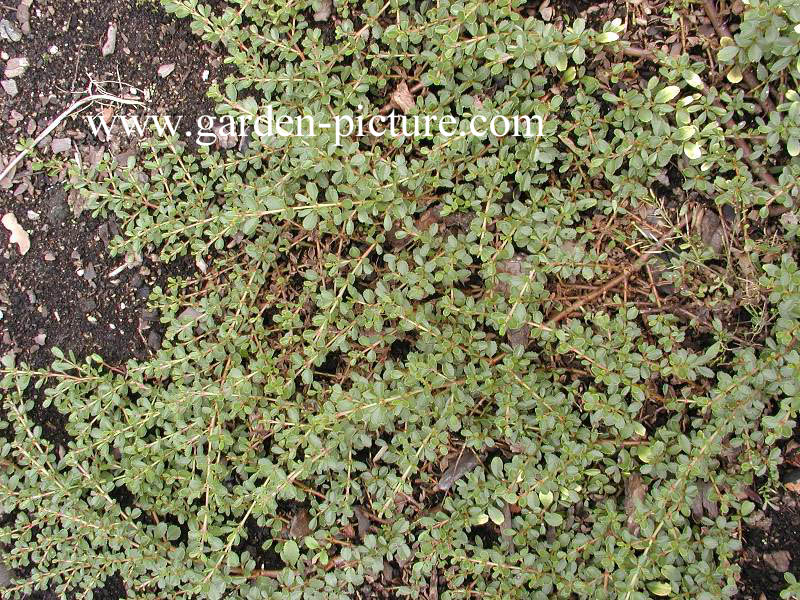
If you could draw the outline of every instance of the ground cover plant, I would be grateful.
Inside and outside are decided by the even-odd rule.
[[[107,155],[94,166],[73,165],[70,182],[97,215],[115,214],[121,229],[113,251],[124,258],[156,251],[166,263],[188,255],[199,270],[153,290],[148,301],[163,327],[161,348],[149,358],[110,366],[101,356],[76,357],[55,348],[52,368],[35,369],[9,355],[3,358],[4,413],[0,484],[5,562],[20,575],[5,592],[16,598],[46,588],[66,597],[86,597],[117,576],[130,598],[703,598],[733,597],[737,591],[742,530],[781,486],[779,468],[800,407],[800,269],[798,265],[797,177],[800,172],[800,2],[752,0],[724,20],[713,3],[673,3],[663,17],[679,31],[690,16],[704,15],[713,27],[707,36],[671,50],[635,38],[638,3],[625,3],[624,18],[594,22],[532,10],[523,1],[214,2],[164,0],[163,7],[206,41],[223,47],[233,74],[208,90],[219,115],[256,116],[270,103],[281,113],[324,117],[392,112],[446,116],[543,115],[545,135],[531,140],[505,136],[349,137],[337,146],[331,132],[312,137],[236,139],[235,148],[188,147],[183,137],[150,136],[124,164]],[[65,417],[68,444],[50,441],[30,414],[35,403],[53,404]],[[787,574],[785,598],[799,587]]]

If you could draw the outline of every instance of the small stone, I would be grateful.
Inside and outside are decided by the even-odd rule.
[[[4,564],[0,562],[0,589],[8,587],[10,585],[13,574]]]
[[[34,341],[37,345],[42,346],[45,344],[46,339],[47,335],[45,333],[41,333],[34,337]]]
[[[30,220],[34,221],[39,220],[40,216],[38,212],[32,210],[28,210],[26,214],[27,218]]]
[[[51,143],[51,149],[54,154],[65,153],[69,151],[71,147],[71,139],[67,138],[55,138]]]
[[[765,562],[778,572],[784,573],[788,571],[791,563],[791,554],[787,551],[783,550],[763,555],[763,557]]]
[[[5,80],[1,80],[0,84],[5,92],[12,97],[16,96],[18,93],[18,88],[16,82],[12,79]]]
[[[169,63],[160,66],[157,72],[160,77],[165,78],[169,76],[173,72],[175,68],[175,63]]]
[[[44,260],[48,262],[52,262],[55,261],[55,255],[51,252],[46,252],[44,256]]]
[[[59,49],[57,46],[53,45],[48,50],[51,55],[56,55],[59,53]]]
[[[90,282],[96,278],[96,272],[94,267],[92,263],[89,263],[84,270],[83,276],[86,280]]]
[[[30,239],[28,234],[19,224],[14,214],[15,213],[6,213],[2,219],[2,225],[11,232],[9,240],[9,244],[17,244],[20,255],[25,255],[30,248]]]
[[[6,78],[12,78],[20,76],[24,74],[29,65],[28,58],[23,57],[9,59],[7,63],[4,74]]]
[[[149,286],[145,285],[139,287],[136,292],[136,296],[138,299],[145,300],[149,297],[151,290]]]
[[[114,53],[116,46],[117,32],[117,28],[114,23],[110,23],[107,32],[106,40],[104,44],[101,49],[101,54],[105,57],[110,55]]]
[[[86,298],[80,301],[80,305],[82,310],[87,313],[91,312],[95,310],[97,306],[96,302],[90,298]]]
[[[12,22],[7,19],[2,19],[0,22],[0,39],[12,42],[19,42],[22,38],[22,33],[18,27]]]

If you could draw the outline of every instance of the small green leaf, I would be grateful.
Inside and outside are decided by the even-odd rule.
[[[699,144],[691,142],[684,145],[683,149],[686,156],[692,160],[696,160],[702,156],[702,150]]]
[[[293,565],[298,561],[299,557],[299,550],[298,546],[294,540],[289,540],[284,543],[283,549],[281,551],[280,555],[284,562],[288,564]]]
[[[700,76],[696,73],[692,72],[684,73],[684,79],[687,83],[689,85],[697,89],[704,89],[704,83]]]
[[[734,45],[730,46],[727,46],[720,49],[717,56],[717,60],[724,63],[731,62],[737,55],[739,51],[738,47]]]
[[[609,43],[615,41],[619,39],[619,35],[614,32],[605,32],[596,37],[596,41],[602,44]]]
[[[680,87],[672,85],[674,86],[668,86],[659,91],[656,95],[654,101],[659,104],[668,103],[677,96],[680,92]]]
[[[488,509],[488,516],[495,524],[500,525],[504,522],[505,518],[502,512],[497,508],[491,505]]]
[[[669,596],[672,592],[672,588],[670,583],[666,582],[651,582],[647,584],[648,590],[653,594],[657,596]]]
[[[560,526],[563,522],[563,518],[560,514],[556,513],[551,513],[549,512],[544,514],[544,519],[548,525],[555,527]]]

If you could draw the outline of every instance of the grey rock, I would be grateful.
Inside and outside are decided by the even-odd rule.
[[[169,63],[160,66],[157,72],[160,77],[165,78],[169,76],[175,69],[175,63]]]
[[[136,296],[138,299],[145,300],[149,297],[150,291],[150,286],[144,285],[139,287],[136,292]]]
[[[96,278],[96,271],[92,263],[90,263],[85,267],[83,276],[86,280],[90,282]]]
[[[30,63],[27,58],[23,57],[9,59],[7,63],[4,74],[6,78],[14,78],[23,75]]]
[[[80,306],[83,311],[87,313],[91,312],[95,310],[97,306],[96,301],[91,298],[86,298],[81,300]]]
[[[4,564],[0,562],[0,588],[4,588],[10,585],[13,574]]]
[[[22,33],[18,27],[12,22],[7,19],[2,19],[0,22],[0,39],[12,42],[19,42],[22,38]]]
[[[332,14],[333,4],[332,0],[321,0],[319,7],[313,14],[314,21],[319,22],[324,22],[328,20]]]
[[[18,93],[18,88],[16,82],[12,79],[9,79],[1,81],[0,84],[5,92],[12,97],[16,96]]]
[[[116,48],[117,28],[115,24],[111,23],[108,28],[106,40],[104,44],[101,49],[101,54],[105,57],[110,55],[114,53]]]
[[[67,138],[55,138],[51,143],[51,149],[54,154],[65,153],[69,151],[72,145],[71,139]]]

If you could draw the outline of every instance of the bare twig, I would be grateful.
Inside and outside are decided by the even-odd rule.
[[[65,120],[69,116],[79,109],[93,102],[99,101],[114,102],[130,105],[141,105],[142,102],[134,100],[129,100],[106,94],[96,94],[88,96],[77,101],[71,105],[63,112],[46,128],[36,137],[32,145],[21,152],[5,167],[0,175],[0,180],[5,179],[8,174],[24,159],[31,150]]]
[[[669,238],[668,234],[665,234],[660,241],[647,252],[643,253],[638,260],[625,269],[622,273],[591,293],[578,299],[548,321],[547,326],[552,327],[556,325],[562,320],[569,316],[582,306],[600,296],[617,285],[622,282],[626,282],[629,277],[644,266],[650,259],[657,252],[665,245]],[[677,229],[679,230],[683,228],[683,223]]]

